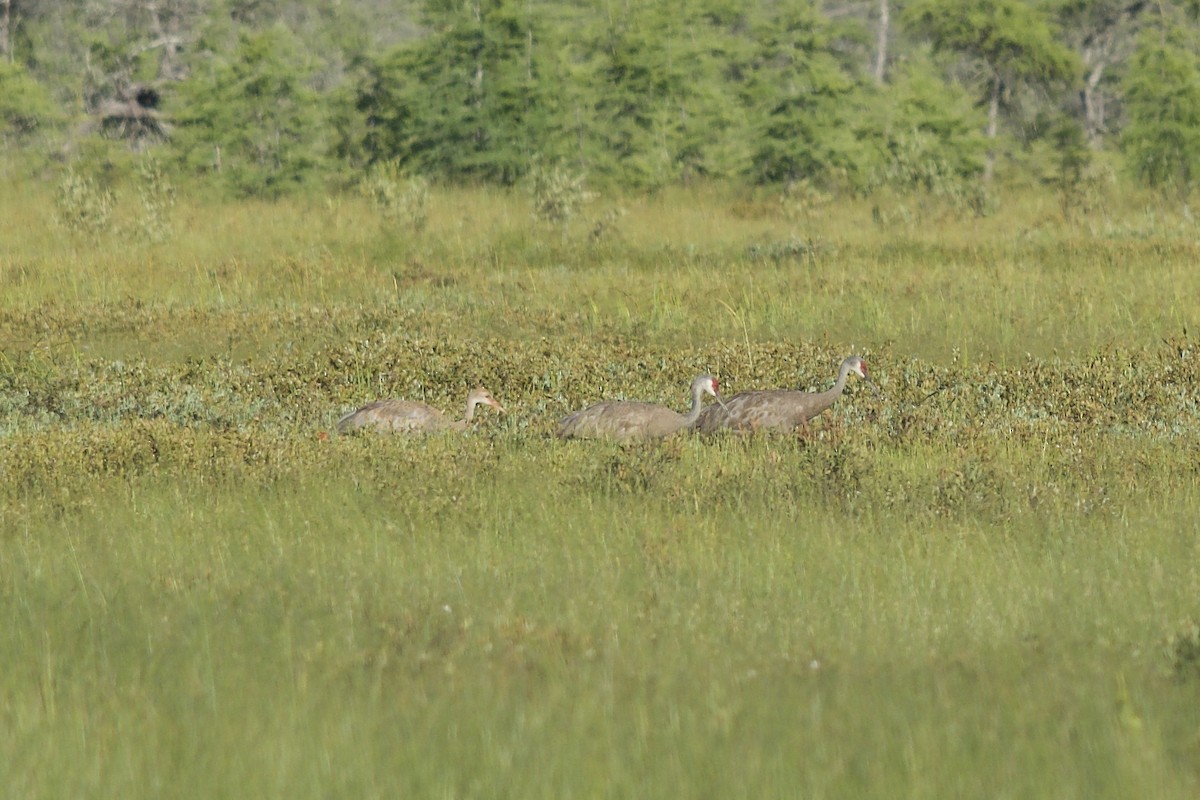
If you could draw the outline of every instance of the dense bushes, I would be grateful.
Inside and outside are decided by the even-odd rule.
[[[312,186],[355,184],[367,166],[388,162],[406,174],[438,182],[514,184],[540,165],[586,176],[591,185],[651,190],[701,179],[756,185],[807,182],[827,190],[924,189],[977,204],[980,183],[992,175],[1025,183],[1048,179],[1031,154],[1085,138],[1091,147],[1126,153],[1132,173],[1150,183],[1190,191],[1200,150],[1195,20],[1185,4],[1142,4],[1090,10],[1012,0],[979,0],[966,9],[937,0],[911,4],[884,26],[874,3],[835,9],[811,2],[738,8],[716,0],[666,0],[634,5],[486,0],[462,3],[427,2],[399,11],[363,0],[330,8],[321,0],[275,5],[230,1],[211,5],[128,2],[120,14],[49,1],[14,18],[17,63],[0,70],[0,132],[6,147],[60,158],[109,161],[85,140],[106,136],[165,151],[160,160],[181,176],[201,177],[233,195],[275,197]],[[62,126],[60,120],[83,116],[88,124]],[[1064,123],[1082,135],[1063,135]]]

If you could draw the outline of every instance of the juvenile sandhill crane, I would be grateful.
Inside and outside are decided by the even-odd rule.
[[[560,423],[555,434],[560,438],[608,438],[620,441],[664,438],[684,429],[694,423],[700,415],[703,395],[708,393],[720,401],[717,379],[710,375],[700,375],[691,382],[691,406],[688,415],[680,414],[664,406],[636,401],[617,401],[601,402],[567,416]]]
[[[739,432],[752,432],[762,430],[789,432],[801,427],[832,405],[843,392],[848,376],[853,373],[865,380],[873,391],[879,392],[870,380],[865,362],[859,356],[850,356],[843,361],[835,384],[831,389],[819,393],[789,390],[750,391],[739,393],[728,400],[721,406],[711,406],[701,414],[693,427],[701,433],[710,434],[722,430],[731,430]]]
[[[490,406],[503,413],[505,409],[484,387],[478,387],[471,390],[467,397],[464,417],[460,420],[447,419],[439,410],[420,402],[389,399],[374,401],[342,417],[337,424],[338,433],[345,433],[367,427],[389,433],[420,433],[446,429],[451,430],[465,430],[474,418],[476,407],[481,404]]]

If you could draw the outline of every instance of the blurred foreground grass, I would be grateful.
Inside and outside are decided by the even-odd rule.
[[[858,464],[873,447],[768,441],[711,443],[689,440],[661,450],[474,438],[414,442],[365,438],[277,448],[291,474],[263,481],[267,469],[221,469],[222,447],[196,446],[214,466],[78,482],[70,494],[7,517],[3,694],[6,783],[22,796],[400,796],[529,797],[996,796],[1191,797],[1196,788],[1200,677],[1195,636],[1198,502],[1193,476],[1145,498],[1115,470],[1046,487],[1035,501],[1026,486],[970,492],[971,459],[915,448],[900,475],[850,491],[828,470],[839,456]],[[1016,447],[1002,459],[1013,471],[1030,450]],[[884,486],[908,491],[889,506]],[[877,454],[894,467],[899,453]]]

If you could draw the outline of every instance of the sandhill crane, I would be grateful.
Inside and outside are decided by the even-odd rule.
[[[866,364],[859,356],[850,356],[843,361],[835,385],[829,390],[817,393],[791,390],[748,391],[737,394],[718,407],[708,407],[692,427],[701,433],[710,434],[722,430],[745,432],[768,430],[789,432],[801,427],[833,404],[843,391],[849,374],[853,373],[865,380],[873,391],[879,392],[869,378]]]
[[[478,387],[471,390],[467,398],[464,417],[460,420],[447,419],[439,410],[420,402],[389,399],[374,401],[342,417],[337,424],[338,433],[345,433],[369,426],[381,432],[419,433],[445,429],[454,430],[465,430],[474,418],[476,407],[481,404],[490,406],[503,413],[505,409],[484,387]]]
[[[560,438],[609,438],[621,441],[664,438],[686,428],[695,422],[701,412],[703,394],[710,394],[720,401],[717,379],[710,375],[700,375],[691,382],[691,406],[688,415],[680,414],[664,406],[637,401],[617,401],[601,402],[567,416],[560,423],[555,434]]]

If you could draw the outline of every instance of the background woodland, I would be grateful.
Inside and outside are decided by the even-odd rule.
[[[879,192],[926,192],[984,211],[991,185],[1051,186],[1070,204],[1085,205],[1090,186],[1130,180],[1186,199],[1200,172],[1200,4],[1194,0],[942,0],[737,3],[732,0],[650,0],[643,2],[516,0],[106,0],[1,0],[0,5],[0,175],[55,179],[66,171],[104,187],[149,167],[179,185],[192,182],[227,197],[269,198],[354,187],[374,175],[458,185],[512,185],[528,179],[585,182],[596,189],[639,192],[702,181],[858,196]]]

